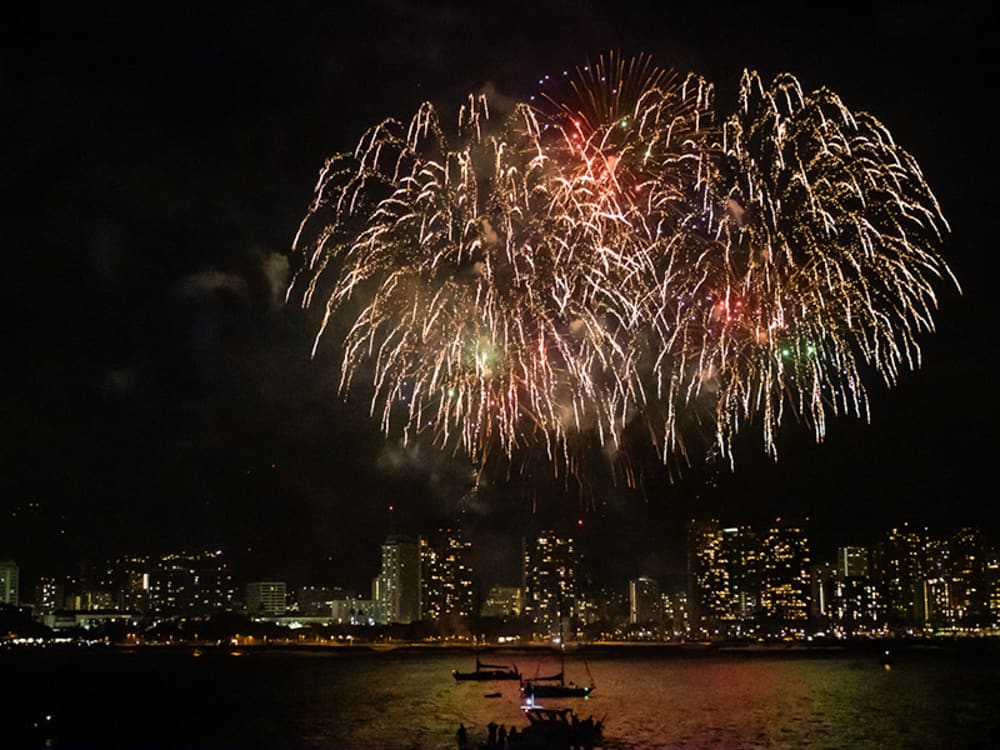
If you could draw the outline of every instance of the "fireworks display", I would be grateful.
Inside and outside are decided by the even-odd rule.
[[[371,409],[387,432],[400,427],[405,440],[427,433],[444,449],[462,449],[476,462],[543,446],[553,465],[577,473],[581,440],[595,439],[614,456],[629,425],[642,424],[665,463],[684,451],[690,424],[707,425],[717,452],[732,461],[733,438],[744,429],[760,429],[765,449],[776,456],[775,433],[788,412],[823,438],[828,414],[869,414],[864,378],[877,371],[889,385],[919,362],[918,334],[932,329],[933,279],[952,276],[936,251],[947,225],[915,161],[870,114],[853,114],[828,90],[805,95],[794,78],[783,74],[767,87],[754,72],[744,74],[736,113],[723,117],[713,111],[712,87],[702,79],[658,68],[645,56],[629,60],[613,55],[554,80],[541,79],[541,93],[499,122],[490,119],[486,98],[472,96],[460,111],[457,136],[448,139],[431,104],[423,105],[408,126],[389,119],[364,135],[354,152],[328,159],[293,246],[303,259],[288,292],[308,307],[319,293],[327,305],[316,346],[336,315],[344,325],[341,389],[362,377],[372,385]]]

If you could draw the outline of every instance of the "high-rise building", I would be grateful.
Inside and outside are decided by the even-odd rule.
[[[481,609],[481,615],[485,617],[492,617],[504,619],[511,619],[520,616],[522,605],[522,591],[520,587],[498,586],[491,587]]]
[[[809,615],[810,581],[809,575],[810,559],[806,523],[786,518],[778,518],[768,529],[761,539],[760,556],[761,578],[761,611],[765,623],[773,634],[792,635],[805,633]]]
[[[578,616],[585,625],[600,623],[612,628],[623,626],[628,623],[630,611],[629,592],[620,586],[590,586],[587,590],[580,592],[578,602]]]
[[[661,598],[661,607],[663,614],[664,627],[669,630],[673,638],[684,639],[692,635],[692,630],[689,601],[687,592],[682,591],[671,594],[664,593]]]
[[[382,568],[379,578],[377,597],[386,621],[390,623],[408,623],[421,619],[421,571],[420,548],[417,541],[406,536],[390,535],[382,546]]]
[[[285,614],[287,607],[287,587],[284,581],[260,581],[248,583],[246,587],[246,607],[249,615],[279,616]]]
[[[235,594],[230,568],[221,551],[206,551],[190,554],[185,552],[166,555],[151,567],[149,574],[148,606],[150,611],[159,614],[203,614],[234,609]]]
[[[525,540],[523,544],[523,572],[524,590],[523,614],[532,620],[541,632],[551,635],[558,635],[562,632],[565,620],[570,620],[576,616],[576,587],[577,555],[573,538],[548,530],[540,532],[531,545]]]
[[[864,547],[856,546],[838,547],[836,564],[838,575],[844,578],[867,578],[869,574],[868,550]]]
[[[924,597],[925,563],[927,544],[926,530],[916,530],[906,525],[890,530],[875,547],[872,557],[874,582],[881,593],[886,619],[889,626],[896,629],[911,629],[924,624],[927,614]]]
[[[0,561],[0,604],[6,604],[15,606],[19,604],[19,567],[14,561],[10,560]]]
[[[990,618],[990,626],[995,629],[1000,629],[1000,550],[992,549],[988,552],[985,567],[985,574],[987,607]]]
[[[953,606],[951,580],[952,563],[950,546],[946,540],[925,540],[921,569],[922,585],[919,600],[922,610],[920,617],[913,620],[914,623],[919,622],[933,629],[939,629],[953,627],[957,624],[956,612]]]
[[[82,589],[68,597],[69,609],[80,611],[112,611],[116,609],[115,603],[115,599],[112,592],[104,589]]]
[[[131,555],[124,555],[108,562],[100,585],[102,589],[112,592],[115,608],[131,612],[145,612],[148,605],[149,578],[150,564],[146,557]]]
[[[629,581],[629,624],[645,624],[661,621],[661,604],[658,584],[654,579],[647,577],[642,577]]]
[[[950,577],[950,596],[954,613],[955,624],[960,627],[971,628],[989,625],[988,602],[985,564],[987,552],[981,533],[978,529],[962,528],[949,539],[951,562]]]
[[[35,589],[35,600],[34,617],[40,621],[53,615],[55,611],[62,608],[65,597],[65,588],[57,579],[50,577],[41,577]]]
[[[869,577],[869,553],[867,548],[858,546],[838,547],[835,564],[823,563],[813,565],[811,569],[812,587],[811,614],[816,625],[842,637],[869,635],[881,628],[883,618],[878,591]]]
[[[749,526],[743,525],[722,528],[716,519],[700,521],[691,518],[687,526],[687,548],[688,594],[692,609],[693,625],[702,635],[739,637],[746,634],[748,627],[760,608],[760,562],[757,536]]]
[[[723,538],[722,530],[717,519],[701,521],[692,518],[687,524],[686,537],[688,599],[691,607],[692,625],[696,630],[709,634],[717,633],[725,620],[729,619],[732,596],[729,573],[722,548]]]
[[[472,615],[474,594],[471,559],[471,543],[458,529],[438,529],[437,534],[419,538],[421,569],[421,615],[423,619],[436,620],[446,616],[456,616],[467,617]]]
[[[728,587],[728,597],[724,609],[724,618],[737,624],[732,635],[739,635],[739,624],[751,620],[760,608],[760,577],[758,539],[756,534],[748,525],[722,528],[719,565],[727,571]]]
[[[830,621],[839,569],[839,567],[827,562],[811,564],[809,575],[810,579],[810,617],[816,625],[825,627]]]

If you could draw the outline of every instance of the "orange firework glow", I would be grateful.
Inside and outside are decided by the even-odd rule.
[[[460,447],[475,461],[542,445],[553,462],[575,472],[574,437],[587,432],[615,454],[626,426],[643,420],[664,461],[684,452],[684,425],[693,409],[708,415],[718,452],[732,460],[733,438],[750,424],[760,426],[766,450],[776,456],[775,435],[786,413],[794,413],[822,440],[828,416],[845,413],[868,418],[868,401],[860,370],[871,368],[893,385],[901,370],[919,364],[918,334],[932,329],[933,279],[954,277],[936,252],[948,227],[915,161],[870,114],[854,114],[829,90],[806,94],[787,73],[767,87],[755,73],[744,74],[737,112],[721,118],[713,110],[712,87],[702,79],[655,67],[645,56],[626,61],[614,55],[577,70],[564,97],[543,93],[535,104],[520,104],[504,122],[491,121],[485,97],[471,97],[460,111],[457,136],[449,142],[430,103],[421,107],[408,126],[389,119],[366,133],[354,151],[327,160],[293,246],[303,260],[288,292],[308,307],[323,287],[326,310],[315,345],[335,315],[347,317],[340,387],[364,373],[375,390],[370,406],[387,432],[399,426],[405,439],[429,432],[442,447]]]

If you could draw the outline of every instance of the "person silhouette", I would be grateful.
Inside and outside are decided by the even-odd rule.
[[[456,734],[457,746],[459,750],[466,750],[467,746],[467,730],[461,722]]]

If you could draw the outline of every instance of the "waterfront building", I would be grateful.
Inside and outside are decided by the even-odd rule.
[[[375,595],[386,623],[408,623],[421,620],[421,579],[420,548],[416,539],[398,535],[390,535],[382,546],[382,569],[375,585],[376,590]]]
[[[762,619],[771,635],[792,636],[803,634],[806,629],[809,613],[810,583],[809,575],[810,559],[806,527],[807,520],[801,521],[778,517],[761,538],[760,557],[761,581],[761,609]]]
[[[839,567],[827,562],[811,564],[809,575],[810,579],[810,618],[817,628],[821,629],[827,626],[831,620],[832,605],[839,572]]]
[[[672,637],[676,639],[687,639],[693,635],[692,616],[688,595],[686,591],[679,591],[671,594],[664,594],[661,598],[661,604],[665,629],[667,629]]]
[[[344,589],[339,587],[317,586],[302,586],[295,593],[295,600],[292,605],[295,611],[307,616],[317,616],[330,615],[333,601],[348,598]]]
[[[523,614],[533,622],[540,633],[556,637],[562,632],[562,620],[572,620],[576,615],[577,585],[577,556],[574,539],[547,529],[539,533],[532,543],[523,540]]]
[[[974,628],[989,625],[989,615],[986,576],[986,548],[980,530],[971,528],[962,528],[949,539],[950,565],[949,578],[950,596],[955,627]]]
[[[760,609],[760,554],[757,534],[747,525],[721,527],[717,519],[702,520],[692,519],[687,523],[686,538],[687,560],[687,591],[691,608],[692,624],[698,632],[707,637],[742,637],[752,629],[751,624]]]
[[[522,610],[522,591],[521,587],[502,586],[494,585],[490,589],[481,609],[481,616],[486,617],[492,617],[507,620],[519,617]]]
[[[687,585],[688,599],[691,607],[692,625],[696,631],[705,635],[718,635],[724,621],[728,619],[732,597],[729,572],[726,565],[722,546],[723,540],[722,530],[717,519],[703,520],[690,519],[686,529]]]
[[[836,565],[838,575],[843,578],[869,578],[869,556],[867,548],[859,546],[838,547]]]
[[[379,624],[384,622],[375,599],[362,599],[354,596],[331,600],[329,613],[333,622],[348,625],[362,625],[369,626]]]
[[[987,608],[989,613],[989,626],[995,630],[1000,630],[1000,551],[992,548],[988,553],[984,574],[986,589]]]
[[[741,636],[744,625],[755,617],[760,607],[760,560],[759,543],[757,535],[748,525],[722,528],[719,549],[720,556],[719,565],[727,571],[728,595],[724,602],[722,618],[729,622],[730,636]]]
[[[875,547],[872,556],[874,580],[881,594],[887,623],[893,629],[904,631],[923,626],[927,620],[928,610],[924,596],[924,582],[927,577],[937,578],[939,574],[943,575],[947,566],[945,562],[928,577],[925,572],[925,562],[928,549],[926,530],[913,529],[907,525],[888,531]]]
[[[65,605],[67,609],[79,612],[90,612],[94,611],[109,612],[116,611],[115,598],[111,591],[99,589],[83,589],[67,595]]]
[[[162,615],[202,615],[214,612],[233,610],[236,597],[230,568],[221,551],[206,551],[197,553],[175,553],[164,556],[151,567],[149,574],[148,604],[151,612]]]
[[[733,584],[733,567],[730,563],[732,544],[726,545],[726,536],[717,519],[699,520],[692,518],[687,525],[687,590],[691,611],[691,626],[704,637],[715,637],[723,635],[728,631],[730,622],[735,619],[734,608],[739,599]]]
[[[16,606],[19,604],[19,567],[13,560],[0,560],[0,604],[6,604]]]
[[[113,607],[120,610],[140,613],[145,612],[148,607],[149,577],[150,564],[147,556],[125,555],[108,561],[100,584],[102,589],[111,591],[114,601]]]
[[[468,617],[472,615],[474,594],[471,558],[472,543],[457,529],[438,529],[435,535],[421,536],[419,540],[421,571],[421,619],[437,620],[448,616]]]
[[[869,579],[862,577],[845,577],[838,574],[835,578],[831,599],[828,604],[829,620],[834,631],[841,636],[866,636],[878,633],[882,630],[884,618],[880,601],[880,595],[876,587]]]
[[[658,623],[661,619],[661,603],[658,583],[654,579],[647,577],[642,577],[629,581],[629,623],[634,625],[641,624]]]
[[[613,628],[626,625],[629,620],[630,606],[628,589],[620,586],[588,586],[584,589],[578,585],[577,596],[577,616],[581,623],[588,625],[600,624]]]
[[[45,617],[53,615],[55,611],[62,608],[65,597],[65,588],[57,579],[49,577],[41,577],[35,588],[34,609],[34,617],[40,621],[44,621]]]
[[[285,614],[287,610],[287,584],[282,581],[260,581],[248,583],[246,587],[246,608],[249,615],[279,616]]]

